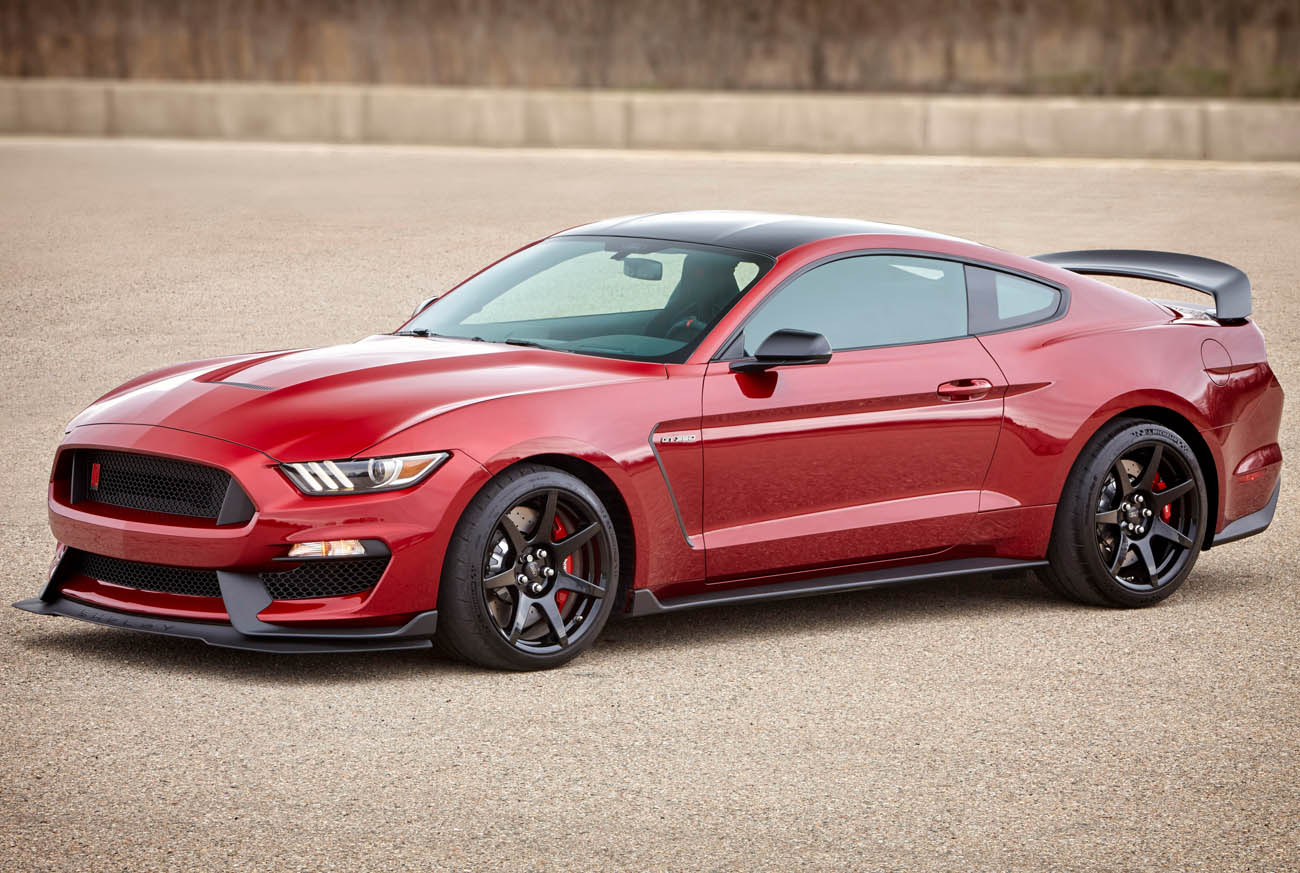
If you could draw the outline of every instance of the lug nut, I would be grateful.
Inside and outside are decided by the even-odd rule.
[[[1136,500],[1139,504],[1144,502],[1144,497],[1141,495],[1137,495]]]
[[[527,583],[527,576],[521,573],[517,575],[517,581],[521,584]]]
[[[537,552],[537,557],[540,559],[545,559],[547,556],[547,552],[543,549],[539,549]]]
[[[555,570],[549,567],[545,569],[545,575],[548,577],[555,577]]]
[[[1143,509],[1143,513],[1144,517],[1149,517],[1152,515],[1152,511],[1149,509]]]
[[[532,591],[536,594],[540,594],[544,590],[544,586],[540,583],[534,583],[532,586]]]

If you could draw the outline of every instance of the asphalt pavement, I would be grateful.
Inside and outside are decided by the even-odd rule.
[[[1284,870],[1300,868],[1297,490],[1287,483],[1274,525],[1265,535],[1206,553],[1183,589],[1156,609],[1092,610],[1058,601],[1030,579],[978,578],[620,622],[588,654],[560,671],[515,675],[481,671],[423,654],[286,657],[239,653],[0,608],[0,869],[19,871],[277,870],[327,871]],[[393,328],[415,304],[491,259],[547,233],[599,217],[667,209],[744,208],[859,217],[928,227],[1024,253],[1091,247],[1169,248],[1223,259],[1247,270],[1274,367],[1291,395],[1281,444],[1290,463],[1300,462],[1300,242],[1300,165],[849,158],[819,156],[572,152],[0,139],[0,494],[0,594],[7,603],[36,594],[53,549],[43,506],[50,459],[68,418],[116,383],[165,363],[226,353],[339,343]]]

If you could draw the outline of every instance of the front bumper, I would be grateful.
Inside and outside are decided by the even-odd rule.
[[[262,651],[315,652],[427,648],[436,627],[437,589],[447,542],[467,499],[487,477],[481,465],[459,452],[428,480],[408,490],[376,494],[315,498],[302,496],[261,452],[220,440],[165,428],[136,425],[90,425],[75,429],[59,451],[91,447],[161,455],[224,469],[243,487],[255,510],[245,523],[222,525],[71,502],[57,476],[51,484],[48,506],[52,531],[67,550],[133,562],[216,573],[220,596],[188,596],[103,583],[70,567],[54,569],[42,596],[13,605],[37,614],[58,615],[145,632],[199,639],[211,645]],[[274,601],[259,574],[293,568],[284,560],[291,543],[340,539],[379,542],[391,556],[377,583],[362,593]]]

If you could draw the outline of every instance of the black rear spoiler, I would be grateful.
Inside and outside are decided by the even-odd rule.
[[[1214,318],[1219,321],[1233,321],[1245,319],[1252,311],[1250,280],[1243,271],[1226,263],[1202,257],[1176,253],[1136,250],[1080,250],[1038,255],[1036,260],[1082,274],[1131,277],[1172,283],[1211,295],[1215,302]]]

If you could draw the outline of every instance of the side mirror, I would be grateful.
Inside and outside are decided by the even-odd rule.
[[[414,317],[422,312],[438,299],[439,299],[438,294],[425,299],[415,308],[410,317]]]
[[[647,258],[625,257],[623,261],[623,271],[625,276],[636,279],[654,281],[661,280],[663,275],[663,262]]]
[[[831,347],[826,337],[819,333],[793,329],[782,329],[774,332],[761,343],[753,357],[732,361],[730,369],[737,372],[757,372],[780,366],[823,364],[831,361]]]

